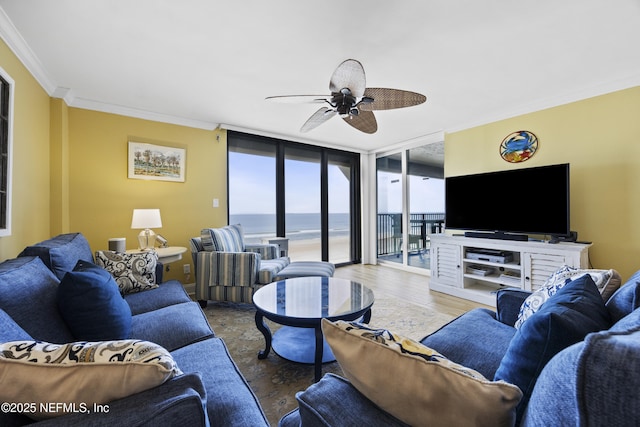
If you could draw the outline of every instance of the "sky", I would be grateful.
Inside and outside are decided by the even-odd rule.
[[[275,163],[274,158],[263,156],[247,155],[229,152],[229,182],[230,214],[261,213],[275,214]],[[291,160],[286,160],[285,167],[286,179],[285,183],[286,203],[286,209],[288,213],[318,213],[320,209],[320,164]],[[348,180],[338,167],[331,165],[329,169],[329,184],[330,192],[329,213],[349,213],[349,186]]]
[[[231,215],[251,213],[275,214],[275,161],[273,157],[260,156],[229,152],[229,207]],[[320,164],[287,159],[285,165],[286,212],[291,213],[316,213],[320,211]],[[414,213],[437,212],[444,212],[444,181],[440,179],[411,176],[409,181],[410,191],[410,211]],[[402,211],[402,198],[400,174],[395,173],[378,172],[378,213],[397,213]],[[349,213],[349,189],[348,180],[337,166],[331,165],[329,169],[329,213]]]

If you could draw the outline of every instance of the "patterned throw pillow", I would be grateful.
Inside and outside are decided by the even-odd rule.
[[[221,228],[206,228],[201,230],[201,239],[203,247],[205,251],[236,252],[244,252],[245,250],[243,230],[240,224],[231,225]]]
[[[122,294],[138,292],[159,287],[156,283],[156,267],[158,259],[158,254],[154,251],[146,251],[134,254],[118,253],[111,251],[98,251],[95,255],[97,265],[101,266],[113,276]]]
[[[157,386],[169,379],[182,373],[168,351],[155,343],[138,340],[121,340],[98,342],[77,342],[59,345],[36,341],[13,341],[0,344],[0,376],[6,386],[0,387],[0,402],[23,403],[28,402],[33,405],[21,405],[25,415],[35,419],[51,418],[73,412],[93,411],[93,404],[104,404]]]
[[[325,337],[346,377],[365,396],[381,408],[405,423],[418,426],[437,419],[437,425],[480,426],[513,425],[515,418],[515,408],[523,395],[519,388],[503,381],[489,381],[478,372],[450,361],[437,352],[419,343],[383,329],[374,329],[358,323],[341,321],[333,322],[323,319],[322,326]]]
[[[587,274],[589,274],[595,283],[605,303],[613,293],[620,287],[621,281],[621,275],[615,270],[580,269],[566,265],[565,264],[546,280],[542,287],[528,296],[521,306],[517,319],[514,326],[518,330],[526,320],[539,310],[542,305],[551,297],[567,284]]]

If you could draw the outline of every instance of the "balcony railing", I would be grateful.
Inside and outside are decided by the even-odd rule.
[[[377,252],[378,256],[399,253],[401,249],[402,229],[402,213],[383,213],[377,215],[377,231],[378,239]],[[444,213],[411,213],[409,219],[409,247],[410,251],[414,247],[419,250],[427,247],[428,234],[437,233],[442,233],[444,226]]]

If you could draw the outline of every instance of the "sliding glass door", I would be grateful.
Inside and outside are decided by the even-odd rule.
[[[376,162],[377,168],[377,203],[378,213],[377,217],[378,255],[378,260],[399,263],[403,263],[403,195],[402,172],[402,162],[401,153],[397,153],[378,158]]]
[[[290,260],[324,260],[337,264],[359,262],[361,258],[360,237],[360,207],[359,154],[228,131],[229,182],[229,222],[242,224],[248,241],[260,241],[269,237],[287,237]]]
[[[444,220],[444,159],[443,144],[433,143],[379,156],[376,161],[377,189],[377,257],[379,262],[390,262],[430,270],[430,248],[429,235],[442,231]]]
[[[229,224],[242,224],[245,235],[245,241],[249,243],[261,243],[263,237],[276,236],[277,232],[276,201],[276,146],[248,140],[241,145],[228,150],[228,188],[233,191],[228,191],[229,219]]]
[[[292,260],[322,260],[321,231],[321,153],[304,147],[288,146],[284,149],[285,161],[284,167],[285,197],[285,225],[286,235],[289,239],[289,255]]]

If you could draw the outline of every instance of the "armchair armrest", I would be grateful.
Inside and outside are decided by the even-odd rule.
[[[261,257],[259,254],[252,252],[214,252],[203,251],[197,253],[196,282],[196,289],[201,289],[212,286],[252,286],[256,283]]]
[[[531,293],[527,291],[511,289],[503,289],[498,291],[496,298],[496,319],[501,322],[513,327],[517,319],[520,308],[522,304]]]
[[[279,250],[279,246],[275,244],[245,244],[245,252],[252,252],[257,253],[261,255],[262,259],[266,260],[277,259],[280,255]]]

